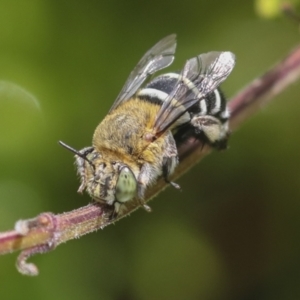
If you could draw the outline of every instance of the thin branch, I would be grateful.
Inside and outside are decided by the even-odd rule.
[[[19,250],[23,250],[19,256],[17,262],[17,267],[20,272],[27,275],[38,275],[38,268],[33,263],[27,263],[27,259],[31,256],[37,253],[44,253],[53,249],[57,246],[62,243],[100,229],[128,215],[139,207],[139,202],[135,200],[128,203],[123,213],[113,220],[108,217],[111,215],[111,207],[101,205],[93,203],[70,212],[56,215],[51,213],[43,213],[35,218],[28,220],[22,220],[17,222],[14,230],[8,232],[0,233],[0,254],[10,253]],[[287,57],[260,78],[256,79],[252,82],[232,99],[229,103],[231,113],[230,126],[231,130],[235,130],[252,115],[259,110],[261,106],[281,92],[298,79],[300,75],[300,45],[294,50]],[[172,180],[179,177],[211,151],[209,147],[202,144],[200,141],[191,139],[178,149],[179,153],[180,163],[176,170]],[[159,180],[156,185],[149,189],[146,195],[147,202],[168,186],[163,180]]]

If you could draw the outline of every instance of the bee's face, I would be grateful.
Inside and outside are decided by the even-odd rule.
[[[101,154],[94,150],[93,152],[89,153],[86,157],[90,162],[79,157],[76,158],[76,162],[78,169],[78,173],[80,174],[82,183],[80,190],[85,188],[91,197],[96,200],[102,202],[112,205],[116,202],[119,203],[124,203],[134,198],[137,191],[137,181],[135,176],[130,167],[123,163],[109,159],[106,155],[105,159]]]

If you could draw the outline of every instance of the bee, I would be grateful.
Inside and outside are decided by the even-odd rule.
[[[217,148],[225,148],[227,144],[229,111],[226,105],[226,101],[218,86],[229,76],[235,64],[235,55],[230,52],[208,52],[187,60],[181,72],[177,73],[166,73],[155,78],[143,87],[144,82],[153,74],[173,63],[176,46],[176,35],[172,34],[166,37],[153,46],[142,58],[132,72],[108,113],[96,129],[93,136],[92,146],[78,151],[62,142],[59,143],[75,154],[75,162],[81,182],[78,192],[86,190],[93,200],[111,206],[115,217],[121,212],[123,206],[136,197],[142,206],[149,212],[150,208],[144,203],[144,195],[147,188],[155,183],[160,176],[175,188],[179,188],[178,184],[171,182],[169,178],[178,163],[178,144],[185,140],[187,134],[191,134]]]

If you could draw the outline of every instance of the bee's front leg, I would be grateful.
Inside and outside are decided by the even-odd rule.
[[[176,165],[177,165],[177,161],[178,161],[177,157],[171,156],[173,157],[165,157],[163,158],[162,173],[164,180],[175,188],[178,189],[180,189],[180,185],[179,185],[176,183],[169,180],[169,176],[173,171]]]
[[[147,187],[151,183],[152,173],[153,171],[150,165],[146,163],[141,167],[140,173],[137,180],[138,182],[138,187],[137,194],[138,200],[140,204],[147,212],[151,212],[152,211],[151,207],[147,205],[144,199],[145,192]]]
[[[140,204],[147,212],[151,212],[152,210],[150,206],[146,204],[146,203],[144,199],[145,189],[146,189],[144,184],[140,183],[138,185],[138,200]]]
[[[86,187],[86,165],[87,161],[82,158],[82,157],[75,155],[75,164],[77,167],[77,172],[80,177],[81,184],[78,190],[79,193],[82,193]],[[92,147],[86,147],[79,151],[81,154],[85,156],[93,151],[95,149]]]
[[[161,168],[162,166],[162,174],[165,181],[166,182],[172,185],[175,189],[180,189],[180,186],[176,183],[169,180],[169,176],[173,173],[178,163],[178,154],[176,144],[173,135],[170,133],[166,135],[165,142],[165,149],[163,154],[162,163]]]

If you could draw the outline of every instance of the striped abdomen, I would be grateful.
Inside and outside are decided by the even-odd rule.
[[[173,131],[174,135],[176,135],[176,141],[179,142],[186,139],[186,135],[194,135],[199,138],[205,138],[214,145],[215,143],[217,147],[223,148],[226,147],[226,142],[228,134],[228,121],[230,114],[226,104],[226,100],[220,89],[216,89],[187,110],[188,111],[175,122],[175,132]],[[161,105],[173,91],[177,84],[181,74],[173,73],[167,73],[156,78],[138,92],[137,96],[144,100]],[[191,130],[191,126],[190,122],[194,117],[210,116],[220,123],[220,138],[216,141],[211,141],[209,136],[201,134],[197,136],[199,130],[195,132]],[[196,99],[199,91],[194,83],[187,78],[183,78],[189,93],[194,93]],[[222,146],[218,146],[219,143]]]

